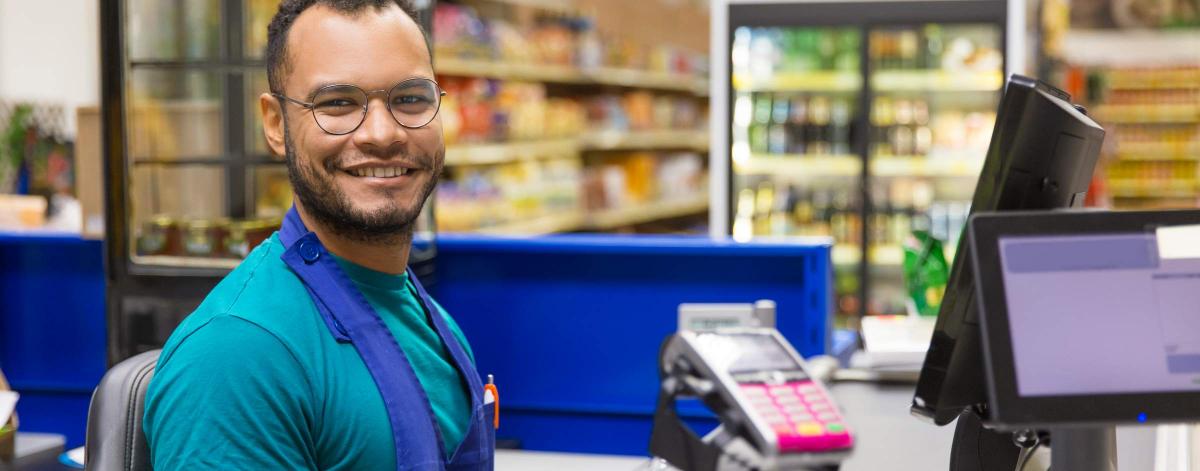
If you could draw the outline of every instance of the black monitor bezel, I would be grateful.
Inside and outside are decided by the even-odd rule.
[[[988,422],[1001,428],[1027,428],[1148,423],[1194,422],[1200,419],[1200,391],[1190,392],[1043,396],[1019,396],[999,249],[999,238],[1018,236],[1089,235],[1143,232],[1164,226],[1200,224],[1200,210],[1140,211],[1066,211],[982,213],[972,216],[967,224],[976,285],[989,412]]]

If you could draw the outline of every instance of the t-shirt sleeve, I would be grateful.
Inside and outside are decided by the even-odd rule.
[[[219,316],[208,321],[163,355],[147,392],[144,425],[154,470],[199,469],[316,469],[312,432],[313,414],[312,390],[304,370],[292,351],[270,332],[249,321],[234,316]]]

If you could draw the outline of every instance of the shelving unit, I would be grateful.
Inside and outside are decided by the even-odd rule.
[[[1149,142],[1122,142],[1118,144],[1117,158],[1121,160],[1164,161],[1195,161],[1200,160],[1200,141],[1183,143]]]
[[[585,219],[582,211],[574,211],[560,214],[552,214],[525,221],[519,221],[511,223],[481,228],[478,231],[485,234],[500,235],[514,235],[537,236],[575,230],[582,226]]]
[[[1187,124],[1200,122],[1200,104],[1180,104],[1158,103],[1156,104],[1112,104],[1098,106],[1094,111],[1095,116],[1102,121],[1115,124]]]
[[[924,156],[896,156],[892,157],[876,157],[871,160],[870,165],[872,174],[881,177],[944,177],[977,178],[984,163],[982,159],[965,157],[955,158],[931,158]]]
[[[1151,182],[1135,180],[1108,180],[1108,190],[1113,196],[1131,198],[1200,198],[1200,181],[1188,181],[1180,180]]]
[[[876,245],[869,248],[869,254],[872,264],[880,268],[889,269],[899,269],[903,263],[903,250],[901,246],[889,244],[887,245]],[[861,263],[862,248],[857,245],[836,245],[832,252],[832,258],[835,266],[846,267],[854,267]]]
[[[734,170],[739,173],[754,174],[767,174],[790,178],[803,177],[815,178],[822,177],[858,177],[861,172],[861,160],[855,155],[831,156],[791,154],[782,155],[755,155],[744,161],[734,161]]]
[[[484,234],[533,236],[582,230],[601,231],[611,230],[663,219],[692,215],[705,212],[708,207],[708,195],[699,195],[694,197],[630,205],[624,208],[609,209],[592,212],[574,211],[544,216],[535,219],[481,228],[479,232]]]
[[[732,76],[733,87],[738,90],[754,92],[769,91],[854,92],[862,88],[862,75],[856,72],[832,71],[810,71],[801,73],[791,72],[780,73],[763,80],[757,80],[749,76],[736,74]]]
[[[502,80],[511,80],[594,86],[603,86],[672,91],[703,95],[708,94],[708,80],[694,76],[670,73],[605,67],[593,69],[581,69],[575,66],[546,64],[508,63],[483,60],[475,60],[438,56],[435,60],[437,73],[441,75],[490,78]]]
[[[881,92],[895,92],[906,91],[913,92],[928,91],[993,92],[1003,87],[1004,79],[1003,74],[999,71],[978,72],[974,71],[914,70],[889,70],[875,73],[872,78],[872,85],[875,90]]]
[[[693,150],[707,153],[709,147],[708,132],[701,130],[653,130],[651,131],[634,131],[630,132],[608,131],[595,132],[582,135],[579,139],[581,151],[651,150]]]
[[[604,210],[587,215],[581,227],[593,230],[608,230],[657,220],[702,213],[708,209],[708,194],[676,200],[662,201],[616,209]]]
[[[901,242],[912,230],[927,230],[952,248],[969,211],[973,183],[981,171],[1010,56],[1020,57],[1021,41],[1006,34],[1012,22],[1025,22],[1003,2],[951,1],[933,5],[916,2],[813,4],[802,2],[769,2],[765,4],[728,4],[726,29],[715,34],[732,39],[712,54],[729,59],[717,69],[727,86],[726,107],[713,114],[727,131],[729,148],[711,150],[725,154],[730,175],[726,218],[729,232],[737,240],[817,233],[833,237],[839,305],[850,315],[904,313]]]
[[[554,157],[566,154],[577,154],[580,150],[580,142],[576,139],[553,139],[534,141],[481,144],[460,144],[447,146],[445,158],[446,165],[485,165],[516,161],[523,159],[534,159],[546,157]]]

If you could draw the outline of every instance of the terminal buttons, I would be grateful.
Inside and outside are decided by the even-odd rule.
[[[826,397],[824,390],[810,380],[788,382],[781,385],[766,385],[759,383],[741,384],[741,391],[749,400],[753,413],[770,425],[777,437],[780,452],[812,452],[835,451],[851,448],[853,442],[850,432],[836,408]]]

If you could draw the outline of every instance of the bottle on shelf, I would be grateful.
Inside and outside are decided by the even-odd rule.
[[[754,228],[753,232],[755,236],[771,235],[770,217],[775,201],[775,193],[773,183],[769,181],[764,181],[758,185],[754,203]]]
[[[768,132],[768,152],[772,154],[786,154],[789,148],[787,124],[789,120],[789,100],[781,96],[776,96],[773,101]]]
[[[805,97],[797,95],[792,98],[789,111],[788,127],[789,137],[789,147],[788,152],[794,154],[801,155],[807,152],[806,142],[808,138],[807,130],[808,108],[808,102]]]
[[[893,101],[890,97],[882,96],[876,99],[871,111],[872,115],[872,155],[880,157],[893,156],[891,135],[894,124],[894,110]]]
[[[850,153],[851,104],[847,99],[841,98],[836,98],[832,100],[831,117],[831,133],[830,138],[832,142],[831,150],[834,155],[846,155]]]
[[[831,105],[828,97],[819,95],[813,97],[809,102],[808,108],[809,114],[807,135],[808,139],[807,149],[810,154],[817,155],[827,155],[831,153],[832,147],[830,140]]]
[[[913,112],[912,101],[905,99],[899,99],[895,101],[894,113],[895,125],[891,130],[890,136],[892,147],[892,154],[899,156],[909,156],[914,154],[913,137]]]
[[[771,115],[771,96],[767,93],[759,93],[754,97],[753,112],[753,119],[749,131],[749,139],[752,152],[758,154],[764,154],[768,152],[768,138]]]
[[[929,125],[930,117],[929,106],[927,102],[923,100],[914,100],[913,105],[913,122],[914,126],[913,147],[914,155],[921,156],[928,156],[932,150],[933,140],[932,130]]]
[[[897,43],[897,62],[894,68],[901,69],[915,69],[918,67],[919,45],[920,39],[916,29],[902,29],[896,33]]]
[[[944,33],[941,25],[935,24],[928,24],[923,28],[924,37],[922,55],[922,67],[926,69],[937,69],[941,68],[941,58],[944,47]]]

